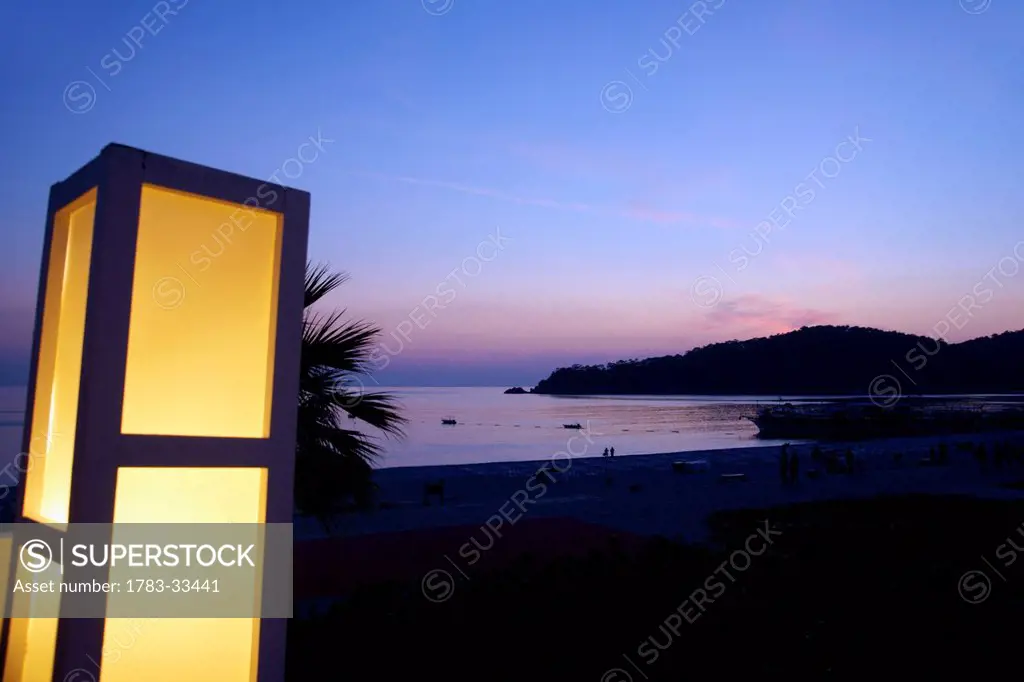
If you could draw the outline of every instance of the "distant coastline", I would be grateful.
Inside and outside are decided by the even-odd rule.
[[[952,344],[932,338],[862,327],[816,326],[773,336],[712,344],[675,355],[636,360],[623,360],[603,365],[577,365],[557,369],[529,392],[550,395],[642,395],[769,396],[792,395],[827,397],[882,396],[887,403],[906,395],[1011,395],[1024,393],[1024,329]]]

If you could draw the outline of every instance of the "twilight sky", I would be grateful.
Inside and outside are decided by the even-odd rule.
[[[391,0],[276,3],[188,0],[87,2],[8,2],[0,12],[0,133],[3,248],[0,252],[0,383],[23,383],[27,362],[48,190],[113,141],[301,188],[313,193],[310,255],[353,275],[330,303],[383,326],[381,385],[533,384],[559,365],[679,352],[704,343],[776,333],[818,323],[855,324],[929,334],[946,318],[949,342],[1024,327],[1024,197],[1019,184],[1024,174],[1024,3],[1007,0],[778,0],[600,2],[533,0]]]

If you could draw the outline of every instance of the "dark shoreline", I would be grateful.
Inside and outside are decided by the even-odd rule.
[[[544,391],[530,390],[520,395],[546,395],[554,397],[584,397],[588,398],[609,397],[649,397],[654,398],[681,397],[698,399],[731,397],[768,402],[791,400],[817,400],[833,402],[854,401],[869,401],[872,396],[865,394],[841,393],[738,393],[734,391],[720,392],[682,393],[675,391],[663,393],[637,392],[632,391],[589,393]],[[1010,393],[941,393],[914,395],[901,395],[898,401],[925,401],[932,400],[939,401],[993,398],[1016,398],[1024,403],[1024,390]]]

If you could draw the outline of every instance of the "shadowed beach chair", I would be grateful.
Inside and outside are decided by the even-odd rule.
[[[709,468],[707,460],[691,460],[689,461],[675,461],[672,465],[673,472],[678,473],[695,473],[708,470]]]
[[[827,451],[821,458],[825,465],[825,471],[829,474],[839,474],[848,473],[845,455],[841,458],[837,451]]]
[[[1012,446],[1006,441],[1000,441],[995,444],[993,452],[993,463],[997,469],[1001,468],[1005,465],[1009,465],[1012,460]]]
[[[986,468],[988,463],[988,457],[986,445],[985,443],[980,443],[977,447],[974,453],[975,460],[976,460],[982,469]]]
[[[437,496],[441,505],[444,506],[445,497],[444,480],[433,482],[424,483],[423,506],[429,506],[431,496]]]

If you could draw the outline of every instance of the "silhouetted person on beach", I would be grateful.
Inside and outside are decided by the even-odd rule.
[[[794,452],[790,458],[789,465],[789,470],[790,478],[792,482],[796,482],[798,478],[799,468],[798,456]]]
[[[610,449],[610,457],[614,457],[615,455],[615,449],[616,448],[612,447]]]
[[[441,506],[444,506],[445,500],[444,481],[442,480],[432,482],[424,483],[423,506],[429,506],[431,496],[438,496]]]
[[[603,452],[603,457],[609,457],[609,448],[606,447]]]
[[[980,468],[985,469],[987,464],[987,454],[986,447],[984,443],[977,446],[975,453],[975,459],[979,462]]]

